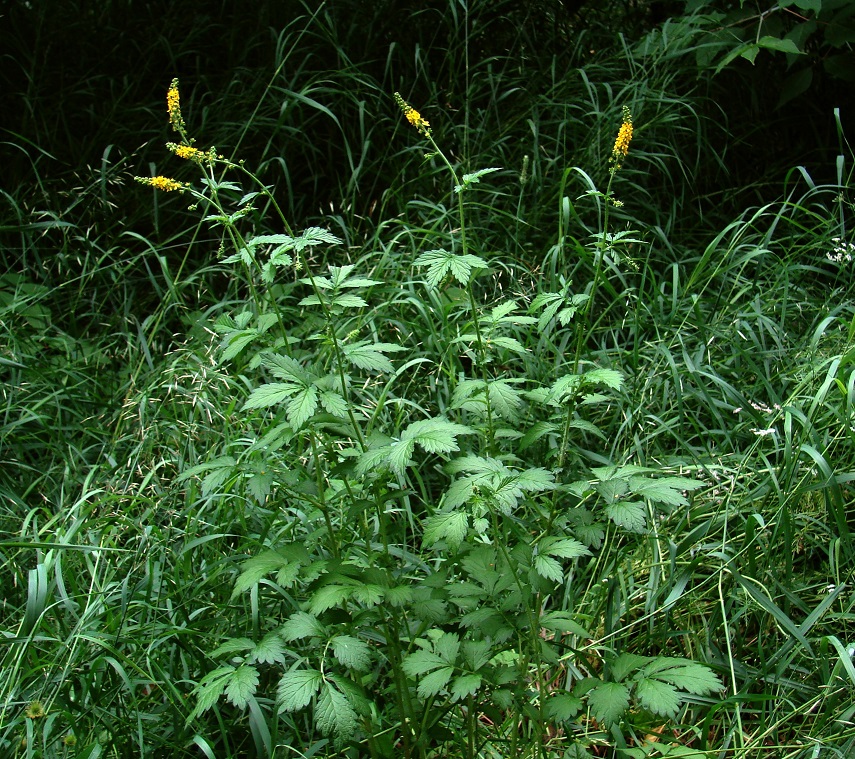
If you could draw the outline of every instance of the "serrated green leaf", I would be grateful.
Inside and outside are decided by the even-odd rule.
[[[319,588],[310,599],[309,606],[310,613],[316,616],[319,615],[328,609],[341,604],[351,596],[354,590],[353,586],[345,586],[334,584],[329,584]]]
[[[447,666],[447,662],[443,658],[432,652],[424,650],[417,650],[405,657],[402,663],[402,669],[409,677],[417,677],[425,674],[438,668]]]
[[[244,708],[255,692],[259,682],[259,676],[257,671],[254,667],[247,665],[242,665],[235,670],[228,679],[225,691],[226,698],[235,706],[239,708]]]
[[[367,670],[370,664],[370,649],[367,643],[351,636],[345,635],[339,635],[332,638],[331,643],[333,654],[338,661],[344,666],[354,670],[363,671]]]
[[[539,553],[534,559],[534,568],[537,573],[544,578],[559,582],[563,582],[563,570],[560,563],[555,559]]]
[[[702,481],[678,477],[664,477],[655,479],[640,477],[630,477],[629,482],[629,488],[637,495],[648,498],[656,502],[679,506],[688,505],[688,500],[682,491],[695,489],[703,485]]]
[[[320,671],[313,669],[297,669],[285,673],[280,680],[277,690],[277,698],[280,713],[284,711],[295,711],[308,705],[319,689],[323,681],[323,676]]]
[[[247,488],[259,504],[263,504],[270,492],[273,480],[272,473],[258,473],[249,478],[247,482]]]
[[[643,504],[635,502],[620,501],[606,506],[605,511],[606,516],[619,526],[632,532],[643,532],[646,526],[646,510]]]
[[[384,600],[385,588],[376,584],[366,583],[354,586],[352,598],[368,607],[378,605]]]
[[[314,616],[302,611],[298,611],[291,615],[279,630],[279,633],[284,640],[291,641],[309,637],[322,637],[326,635],[326,630],[323,624]]]
[[[333,297],[330,301],[330,305],[340,308],[358,308],[367,307],[368,303],[360,296],[350,293],[342,293]]]
[[[266,408],[282,402],[288,399],[301,389],[301,386],[291,383],[268,383],[261,386],[252,391],[249,397],[243,406],[243,410]]]
[[[490,345],[505,349],[518,354],[522,355],[528,352],[526,348],[517,340],[513,338],[505,336],[494,336],[487,341]]]
[[[546,538],[539,543],[539,550],[543,553],[560,558],[571,559],[591,555],[590,550],[583,544],[575,539],[567,538]]]
[[[544,705],[544,717],[548,720],[559,722],[567,721],[573,719],[582,709],[582,700],[567,693],[559,693],[551,696]]]
[[[209,673],[198,683],[193,692],[196,698],[196,705],[187,719],[188,723],[197,716],[211,708],[219,699],[228,683],[228,679],[235,670],[235,666],[227,665]]]
[[[251,639],[247,638],[230,639],[225,641],[209,654],[213,659],[223,655],[251,650],[255,645]]]
[[[401,440],[393,442],[389,448],[388,459],[389,466],[393,472],[399,475],[403,475],[407,467],[411,464],[415,446],[415,440]]]
[[[619,371],[608,369],[594,369],[582,375],[583,384],[587,385],[596,384],[604,385],[615,390],[620,390],[623,384],[623,374]]]
[[[262,663],[272,664],[276,663],[285,664],[285,650],[282,639],[278,631],[271,631],[265,635],[259,643],[252,650],[249,660]]]
[[[638,682],[635,689],[635,696],[644,708],[659,715],[676,718],[681,701],[676,689],[671,685],[654,679],[646,679]]]
[[[391,606],[398,607],[403,606],[412,602],[413,598],[413,592],[411,588],[406,586],[396,586],[398,587],[386,588],[385,591],[385,599]]]
[[[463,651],[464,657],[471,670],[478,671],[488,663],[492,657],[489,641],[483,640],[478,641],[465,641],[463,644]]]
[[[442,633],[434,642],[434,651],[445,660],[448,664],[452,665],[456,662],[460,648],[460,641],[457,633]]]
[[[344,398],[339,394],[332,391],[321,391],[319,394],[319,400],[322,407],[329,413],[340,418],[344,418],[347,413],[347,404]]]
[[[284,557],[272,551],[268,551],[258,557],[254,557],[244,562],[242,566],[242,572],[237,578],[232,594],[232,599],[254,586],[266,575],[280,568],[289,561]]]
[[[610,683],[606,682],[590,690],[588,694],[588,702],[593,716],[600,722],[606,725],[610,725],[618,722],[629,706],[629,691],[627,687],[618,683]]]
[[[361,454],[355,468],[358,475],[362,475],[379,467],[388,465],[392,449],[392,445],[387,445],[376,448],[367,450]]]
[[[432,672],[420,679],[417,691],[420,698],[426,699],[436,695],[446,687],[454,673],[454,667],[446,666]]]
[[[452,702],[459,701],[469,696],[475,695],[482,682],[481,676],[474,674],[464,674],[453,679],[449,688]]]
[[[542,467],[525,469],[516,476],[516,483],[519,488],[526,492],[541,492],[554,489],[554,475]]]
[[[223,342],[224,348],[219,361],[224,362],[230,360],[238,355],[257,335],[256,330],[247,330],[227,336]]]
[[[326,735],[333,735],[339,743],[348,739],[354,734],[358,725],[358,715],[346,696],[338,690],[329,682],[324,682],[323,687],[315,708],[315,721],[319,729]]]
[[[654,678],[666,682],[695,695],[706,695],[710,693],[720,691],[723,687],[721,682],[711,669],[699,663],[682,659],[670,658],[661,658],[655,660],[644,669],[645,678]]]
[[[273,376],[279,379],[294,383],[297,387],[306,386],[312,383],[317,377],[306,369],[297,361],[289,356],[274,354],[267,354],[262,359],[262,365],[270,371]]]
[[[610,668],[611,678],[619,682],[624,680],[633,672],[650,663],[653,659],[652,657],[639,655],[625,652],[621,654],[610,663]]]
[[[308,419],[315,413],[318,403],[318,393],[315,386],[310,386],[303,389],[294,396],[288,404],[286,414],[290,423],[295,430],[299,430]]]
[[[361,369],[391,373],[394,371],[394,367],[390,360],[371,344],[355,344],[353,345],[344,345],[342,349],[345,356],[351,363]]]
[[[467,513],[462,511],[453,511],[448,513],[436,514],[428,518],[425,523],[423,536],[424,544],[428,546],[433,545],[443,540],[447,542],[450,547],[455,548],[461,544],[468,533],[469,525],[469,517]]]
[[[447,453],[459,450],[456,439],[457,435],[468,435],[474,432],[470,427],[450,422],[445,419],[438,417],[430,419],[422,420],[411,423],[403,432],[401,436],[402,441],[414,440],[427,452],[432,453]]]

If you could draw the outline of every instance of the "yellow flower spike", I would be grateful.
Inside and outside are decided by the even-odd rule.
[[[203,151],[188,145],[180,145],[173,143],[166,143],[167,148],[180,158],[192,161],[196,163],[200,163],[204,160],[209,159],[209,154]]]
[[[178,79],[174,78],[171,83],[167,93],[167,106],[169,118],[169,122],[173,129],[178,132],[184,137],[186,133],[185,123],[181,114],[180,97],[178,86]]]
[[[420,115],[420,113],[407,103],[398,92],[394,92],[394,97],[396,102],[400,107],[409,123],[416,127],[420,133],[427,137],[430,137],[430,123]]]
[[[611,170],[613,173],[620,169],[624,158],[628,155],[630,143],[633,135],[633,125],[631,112],[628,106],[623,106],[623,120],[613,147],[610,161],[613,165]]]
[[[169,192],[177,190],[183,190],[188,186],[185,184],[173,179],[162,176],[157,176],[152,178],[140,177],[135,177],[135,180],[146,185],[165,192]]]

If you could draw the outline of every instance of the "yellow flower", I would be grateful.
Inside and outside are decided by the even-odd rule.
[[[180,96],[178,86],[178,79],[174,78],[171,83],[167,93],[167,106],[170,124],[173,129],[183,135],[185,134],[185,124],[181,113],[180,100]]]
[[[170,178],[162,176],[158,176],[150,178],[140,177],[135,177],[136,181],[162,191],[167,192],[185,189],[187,185]]]
[[[179,145],[172,143],[167,143],[167,147],[180,158],[193,161],[198,163],[205,159],[207,155],[205,152],[191,146],[183,145]]]
[[[31,701],[25,710],[25,715],[27,718],[35,720],[45,716],[45,711],[41,701]]]
[[[396,102],[402,110],[408,122],[417,128],[419,132],[425,136],[430,136],[430,123],[420,115],[421,114],[406,102],[399,93],[395,92],[394,95]]]
[[[622,161],[628,154],[630,144],[633,134],[633,126],[631,113],[629,107],[623,105],[623,121],[614,144],[610,161],[613,165],[612,172],[616,171],[621,167]]]

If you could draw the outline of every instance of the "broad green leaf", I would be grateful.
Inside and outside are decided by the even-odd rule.
[[[683,690],[696,695],[704,695],[722,690],[722,683],[710,668],[699,663],[677,658],[658,658],[644,668],[643,673],[646,678],[654,678],[671,684]]]
[[[302,611],[298,611],[290,616],[288,620],[283,624],[279,630],[279,634],[288,642],[309,637],[323,637],[326,633],[326,629],[315,616]]]
[[[288,711],[295,711],[308,705],[319,689],[323,681],[323,676],[320,671],[312,669],[296,669],[285,673],[280,680],[277,690],[277,700],[279,704],[279,712]]]
[[[234,705],[239,708],[244,708],[255,692],[259,681],[259,676],[255,667],[246,665],[242,665],[235,670],[229,678],[225,690],[226,698]]]
[[[211,708],[219,699],[228,683],[228,679],[235,670],[235,666],[227,665],[208,673],[198,684],[193,691],[196,698],[196,705],[187,719],[188,723],[197,716]]]
[[[415,266],[428,266],[427,281],[430,287],[437,287],[449,273],[461,284],[468,284],[473,268],[488,269],[487,264],[480,258],[471,254],[457,255],[444,250],[433,250],[426,252],[417,258]]]
[[[664,503],[669,505],[684,506],[689,503],[682,491],[697,489],[703,485],[702,481],[680,477],[664,477],[658,478],[630,477],[629,482],[629,488],[637,495],[648,498],[656,502]]]
[[[476,674],[466,674],[454,678],[449,689],[453,702],[459,701],[476,693],[482,682],[481,676]]]
[[[453,511],[446,513],[436,514],[428,518],[425,523],[423,538],[425,545],[429,546],[444,540],[448,543],[450,547],[455,548],[461,544],[467,535],[469,527],[469,517],[467,513],[462,511]]]
[[[540,492],[554,489],[554,475],[546,469],[538,467],[527,469],[519,473],[516,477],[516,483],[519,488],[526,492]]]
[[[230,335],[224,339],[223,344],[224,348],[220,358],[221,362],[227,361],[237,356],[257,335],[257,331],[253,329],[247,330]]]
[[[335,657],[342,665],[351,669],[362,671],[367,670],[370,664],[370,649],[367,643],[354,637],[346,635],[339,635],[332,638],[331,643],[332,650]]]
[[[225,654],[229,654],[251,650],[255,645],[251,639],[247,638],[230,639],[225,641],[210,654],[212,658],[216,658]]]
[[[463,644],[463,652],[465,659],[469,666],[473,671],[479,670],[487,664],[491,658],[490,641],[482,640],[479,641],[465,641]]]
[[[288,399],[301,389],[300,385],[290,383],[271,383],[265,384],[253,390],[246,402],[244,403],[243,410],[251,409],[266,408],[277,404]]]
[[[608,369],[594,369],[582,375],[583,384],[589,385],[592,384],[601,384],[618,391],[623,386],[623,374],[619,371]]]
[[[537,573],[543,577],[559,583],[563,581],[563,571],[561,565],[556,559],[539,553],[534,559],[534,568]]]
[[[309,602],[309,612],[315,616],[319,615],[328,609],[341,604],[351,596],[354,590],[353,586],[345,586],[333,584],[323,586],[316,590]]]
[[[338,393],[331,391],[321,391],[319,394],[319,401],[323,408],[329,413],[340,418],[344,418],[347,413],[347,404],[344,398]]]
[[[631,532],[643,532],[646,526],[646,510],[643,504],[635,502],[620,501],[606,506],[605,511],[606,516],[619,526]]]
[[[594,717],[600,722],[606,725],[610,725],[618,722],[629,706],[629,689],[622,684],[606,682],[593,688],[588,694],[588,702]]]
[[[455,633],[442,633],[434,642],[434,651],[445,660],[448,664],[452,665],[456,662],[460,648],[459,636]]]
[[[558,693],[550,696],[544,705],[544,717],[548,720],[559,722],[567,721],[573,719],[582,709],[582,700],[567,693]]]
[[[654,713],[673,718],[677,716],[681,700],[677,691],[673,686],[658,680],[646,679],[637,683],[635,690],[635,696],[644,708]]]
[[[473,430],[469,427],[451,422],[439,417],[430,419],[413,422],[404,430],[401,436],[401,441],[415,440],[427,453],[447,453],[459,450],[456,439],[458,435],[473,434]]]
[[[405,673],[411,677],[417,677],[441,667],[445,667],[448,663],[443,658],[432,652],[423,650],[417,650],[405,657],[402,663],[402,667]]]
[[[418,686],[418,693],[419,697],[425,699],[436,695],[446,687],[450,680],[454,672],[454,667],[446,666],[432,672],[421,679]]]
[[[590,556],[591,552],[583,543],[571,538],[555,538],[549,537],[540,541],[539,546],[540,552],[556,557],[568,559],[578,558],[584,556]]]
[[[415,445],[415,440],[401,440],[393,442],[389,449],[388,459],[389,465],[393,472],[399,475],[403,475],[406,469],[411,463]]]
[[[623,653],[610,663],[611,678],[619,682],[627,678],[629,675],[652,661],[652,657],[639,655],[630,653]]]
[[[315,413],[318,403],[318,393],[315,386],[310,386],[303,389],[292,398],[287,407],[286,412],[289,421],[295,430],[299,430],[306,421]]]
[[[317,377],[306,369],[297,361],[289,356],[274,354],[267,354],[262,358],[262,363],[276,378],[294,383],[298,386],[305,386],[311,384]]]
[[[322,733],[328,735],[333,734],[338,742],[345,741],[353,735],[358,725],[358,715],[346,696],[338,690],[329,682],[324,682],[320,696],[315,707],[315,721]]]
[[[343,345],[343,352],[346,358],[353,364],[359,368],[372,371],[377,371],[391,373],[394,371],[394,367],[390,360],[370,344],[357,345]]]
[[[278,631],[271,631],[265,635],[262,639],[253,649],[249,658],[253,661],[270,664],[278,663],[285,664],[285,650],[282,639]]]
[[[384,600],[385,588],[376,584],[366,583],[354,586],[352,595],[353,599],[367,606],[374,606],[378,605]]]
[[[270,492],[273,478],[271,473],[257,473],[248,479],[246,487],[259,504],[263,504]]]

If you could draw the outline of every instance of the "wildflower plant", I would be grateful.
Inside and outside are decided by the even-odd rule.
[[[396,92],[395,103],[445,169],[456,212],[447,247],[425,250],[414,260],[424,294],[420,307],[430,322],[454,325],[441,333],[433,355],[419,355],[373,313],[382,308],[377,293],[393,284],[339,262],[317,272],[306,254],[337,250],[342,240],[320,227],[293,232],[268,188],[241,164],[193,147],[181,113],[177,80],[167,97],[169,120],[183,141],[168,148],[200,169],[202,187],[184,186],[223,235],[223,266],[237,265],[245,276],[247,300],[209,325],[219,340],[219,361],[249,384],[237,418],[240,442],[212,451],[209,459],[184,469],[177,480],[207,498],[240,499],[247,519],[277,514],[240,570],[233,598],[252,598],[246,618],[236,610],[232,634],[211,650],[212,670],[196,685],[190,723],[202,724],[207,712],[223,701],[263,722],[272,740],[295,740],[307,709],[317,734],[372,756],[428,757],[444,742],[473,759],[491,742],[513,757],[534,740],[536,756],[545,757],[549,744],[583,747],[596,739],[581,715],[588,714],[606,730],[618,730],[632,708],[673,719],[687,699],[716,692],[720,683],[704,666],[674,657],[627,658],[598,641],[599,621],[582,615],[582,589],[567,591],[619,538],[621,531],[644,532],[657,509],[683,505],[699,481],[638,466],[580,466],[577,437],[600,434],[583,413],[613,401],[623,376],[581,360],[581,341],[572,360],[556,360],[556,373],[544,382],[516,373],[527,361],[526,332],[564,329],[589,313],[597,280],[585,298],[568,291],[539,294],[531,305],[509,296],[485,304],[478,279],[492,277],[492,265],[471,250],[464,197],[497,167],[462,174],[436,141],[429,122]],[[458,357],[447,383],[412,399],[397,390],[404,376],[447,355]],[[243,233],[259,197],[276,213],[272,234]],[[632,132],[628,114],[614,151],[625,158]],[[443,291],[462,286],[466,297],[443,302]],[[249,190],[225,176],[235,172],[254,185]]]

